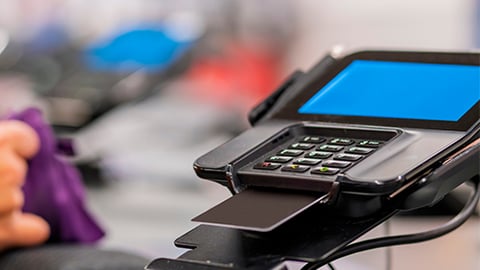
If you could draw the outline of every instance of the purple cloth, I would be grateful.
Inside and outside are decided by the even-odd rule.
[[[84,204],[85,198],[84,189],[79,172],[65,160],[58,156],[59,153],[73,152],[73,148],[65,141],[57,141],[50,126],[44,122],[40,111],[36,109],[28,109],[22,112],[11,115],[8,119],[20,120],[26,123],[36,131],[40,139],[41,145],[39,151],[28,163],[28,172],[23,190],[25,195],[24,211],[38,215],[47,221],[51,229],[50,241],[61,242],[93,243],[104,236],[104,232],[89,213]]]

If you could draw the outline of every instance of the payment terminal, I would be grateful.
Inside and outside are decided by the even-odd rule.
[[[253,127],[194,161],[194,169],[198,176],[224,185],[234,193],[240,195],[245,192],[289,194],[307,194],[317,199],[307,200],[306,206],[317,202],[326,202],[333,208],[351,209],[344,212],[353,215],[364,215],[381,207],[382,201],[404,190],[442,164],[448,156],[478,138],[480,131],[480,53],[381,51],[362,51],[339,57],[327,56],[308,72],[295,72],[289,80],[262,103],[252,110],[250,118]],[[345,205],[354,205],[357,201],[368,202],[362,205],[362,211]]]

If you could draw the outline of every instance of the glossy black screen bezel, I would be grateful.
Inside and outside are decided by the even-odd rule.
[[[454,53],[432,52],[405,52],[383,51],[364,51],[349,55],[341,59],[325,73],[319,75],[316,79],[311,81],[308,85],[281,108],[277,112],[274,116],[275,118],[304,121],[315,121],[337,123],[368,125],[379,126],[391,126],[398,127],[463,131],[467,130],[478,121],[480,113],[480,100],[466,113],[457,121],[445,121],[391,118],[369,117],[351,116],[329,115],[307,114],[298,113],[298,109],[302,106],[325,85],[354,60],[369,60],[422,63],[454,64],[465,65],[480,66],[480,53]]]

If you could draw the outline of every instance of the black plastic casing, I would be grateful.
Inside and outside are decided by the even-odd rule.
[[[214,181],[228,187],[233,193],[237,193],[248,187],[263,187],[302,190],[321,193],[330,192],[339,193],[332,197],[339,201],[349,201],[353,198],[372,203],[372,209],[377,209],[386,196],[397,191],[406,185],[419,180],[433,169],[439,166],[440,162],[459,149],[463,145],[474,138],[480,128],[479,115],[469,115],[474,121],[468,129],[462,130],[458,126],[448,129],[431,128],[428,124],[424,129],[417,123],[411,126],[377,125],[361,123],[346,123],[339,121],[321,119],[314,121],[291,114],[287,117],[283,117],[286,109],[306,89],[310,89],[315,82],[342,64],[342,59],[353,59],[357,56],[363,59],[367,56],[374,56],[376,52],[360,52],[337,59],[328,55],[307,73],[296,72],[283,85],[261,104],[252,111],[249,118],[253,127],[238,136],[201,157],[194,162],[194,169],[199,177]],[[294,174],[279,174],[251,170],[252,166],[268,152],[303,134],[335,134],[368,139],[382,138],[387,141],[384,147],[346,171],[334,177],[316,177]],[[480,60],[480,54],[425,53],[425,58],[435,62],[438,57],[440,62],[452,59],[461,62],[464,57],[478,56]],[[404,57],[409,61],[417,57],[423,57],[421,52],[387,52],[383,51],[378,53],[379,57]],[[432,123],[432,125],[442,127],[443,123]],[[337,186],[333,192],[332,186]]]

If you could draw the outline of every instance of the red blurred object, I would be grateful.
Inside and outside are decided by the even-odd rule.
[[[280,65],[282,60],[278,54],[270,53],[265,50],[257,50],[244,46],[229,46],[220,54],[203,56],[196,60],[191,67],[186,76],[187,80],[196,86],[192,93],[194,99],[208,103],[213,103],[218,106],[241,111],[242,113],[247,111],[263,99],[278,86],[280,79]]]

